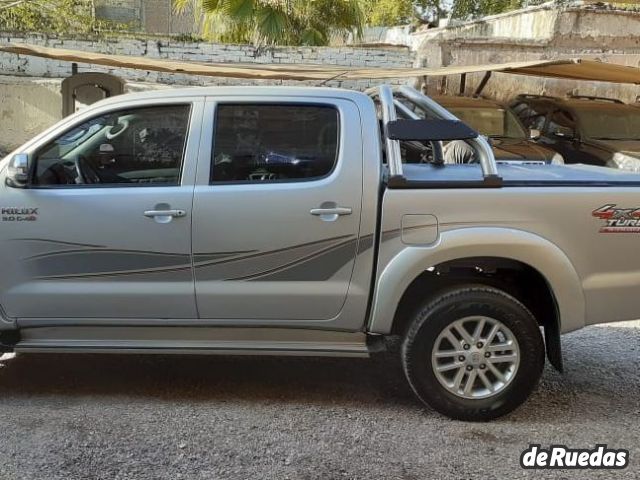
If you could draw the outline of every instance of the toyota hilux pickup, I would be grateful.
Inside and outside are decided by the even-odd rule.
[[[526,400],[540,379],[546,357],[555,368],[562,370],[560,335],[595,323],[636,319],[640,313],[640,258],[636,255],[640,232],[640,174],[586,165],[497,165],[488,142],[432,100],[409,87],[381,87],[375,96],[340,89],[279,87],[190,88],[112,97],[70,116],[8,155],[0,164],[0,343],[3,352],[202,353],[365,357],[395,344],[409,383],[419,398],[437,411],[460,420],[488,420],[510,412]],[[446,165],[438,161],[437,147],[417,162],[407,162],[402,153],[407,141],[431,146],[451,141],[467,141],[477,154],[475,163]],[[400,96],[432,113],[428,118],[398,117]]]

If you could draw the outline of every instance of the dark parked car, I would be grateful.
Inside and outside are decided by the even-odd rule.
[[[565,98],[526,94],[517,96],[511,103],[511,107],[526,127],[539,130],[541,134],[539,141],[563,155],[566,163],[580,163],[611,167],[640,172],[640,109],[615,99],[587,96],[573,96]]]
[[[556,163],[564,163],[561,154],[533,140],[532,135],[509,108],[497,102],[481,98],[448,96],[432,97],[432,98],[473,129],[490,138],[494,153],[497,161],[514,161]],[[538,132],[533,132],[535,138]]]

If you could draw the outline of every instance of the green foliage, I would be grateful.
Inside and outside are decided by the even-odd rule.
[[[525,4],[525,0],[454,0],[452,8],[452,18],[463,19],[471,19],[487,15],[492,15],[505,12],[523,7]]]
[[[360,37],[365,19],[361,0],[174,0],[174,7],[178,13],[192,10],[203,36],[215,41],[272,45],[327,45],[331,33],[355,32]]]
[[[441,18],[445,17],[445,5],[439,0],[363,0],[367,14],[367,25],[378,26],[405,25],[412,23],[421,23],[429,21],[437,22]]]
[[[414,6],[412,0],[365,0],[367,15],[367,24],[374,26],[386,26],[406,24],[414,20]]]
[[[60,34],[73,33],[90,33],[105,27],[107,23],[97,21],[94,16],[94,9],[92,0],[0,0],[0,30],[13,31],[25,31]]]

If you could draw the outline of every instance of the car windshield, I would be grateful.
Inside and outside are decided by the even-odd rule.
[[[578,118],[583,136],[589,138],[608,140],[640,140],[640,109],[623,105],[612,104],[604,106],[600,105],[574,107]]]
[[[496,138],[511,138],[522,139],[527,138],[527,134],[512,112],[502,108],[480,108],[476,107],[470,108],[454,107],[448,109],[458,118],[483,135]]]

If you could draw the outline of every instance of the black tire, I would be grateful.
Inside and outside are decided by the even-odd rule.
[[[544,367],[544,343],[536,320],[529,310],[515,298],[498,289],[482,285],[459,287],[447,291],[428,301],[417,312],[404,338],[401,352],[404,371],[413,390],[422,401],[437,411],[453,419],[469,421],[487,421],[509,413],[525,402],[537,385]],[[432,363],[432,353],[436,341],[441,332],[455,321],[469,316],[486,316],[499,321],[510,330],[518,342],[520,358],[518,366],[513,377],[503,390],[485,398],[464,398],[446,389],[436,377]]]

